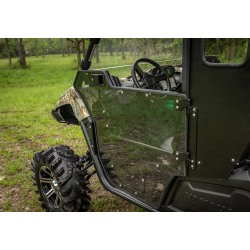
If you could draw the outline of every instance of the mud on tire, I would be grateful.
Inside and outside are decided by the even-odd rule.
[[[53,148],[50,147],[48,150],[38,152],[35,154],[31,163],[32,167],[31,169],[35,174],[31,176],[35,180],[34,185],[37,185],[38,189],[36,192],[41,194],[39,200],[42,201],[42,207],[49,211],[63,212],[64,211],[87,211],[90,204],[89,202],[91,199],[88,194],[92,190],[86,186],[90,183],[86,179],[87,171],[82,171],[83,164],[79,160],[79,156],[74,154],[74,151],[67,146],[60,145]]]

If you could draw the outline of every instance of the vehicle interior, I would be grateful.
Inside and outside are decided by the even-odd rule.
[[[131,75],[125,78],[119,78],[113,75],[110,76],[114,86],[121,87],[129,87],[136,88],[151,89],[167,91],[177,91],[177,89],[180,89],[182,82],[182,65],[177,65],[175,66],[167,64],[160,65],[154,61],[147,58],[138,58],[133,64],[131,68]],[[139,67],[144,64],[150,64],[154,67],[144,70]]]
[[[146,39],[142,38],[130,39],[130,38],[125,41],[121,39],[101,39],[98,45],[98,51],[102,53],[102,57],[99,63],[100,66],[106,66],[105,68],[101,67],[94,69],[97,70],[107,70],[109,74],[113,86],[116,87],[135,88],[148,89],[164,91],[170,91],[181,92],[182,78],[182,39],[170,38],[154,39],[156,38]]]

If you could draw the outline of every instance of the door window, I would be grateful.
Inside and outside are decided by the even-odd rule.
[[[183,39],[177,38],[169,38],[165,39],[161,38],[140,38],[136,39],[120,38],[107,38],[101,40],[96,50],[92,59],[92,69],[107,70],[109,71],[114,87],[138,87],[139,84],[142,88],[162,90],[163,91],[170,90],[174,91],[181,90],[182,78],[182,45]],[[151,59],[162,67],[165,75],[164,79],[154,80],[150,79],[155,76],[159,76],[162,72],[149,62],[143,61],[139,62],[138,66],[145,75],[146,76],[140,75],[137,71],[134,79],[131,72],[132,64],[139,58],[144,58]],[[139,83],[135,83],[135,78],[137,79]]]
[[[247,53],[248,45],[248,38],[206,38],[205,43],[205,57],[207,62],[214,63],[240,63],[244,61],[246,57]]]

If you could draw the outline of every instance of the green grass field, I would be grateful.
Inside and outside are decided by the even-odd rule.
[[[60,97],[68,88],[72,86],[76,73],[75,66],[76,55],[62,57],[61,55],[46,55],[45,58],[40,57],[27,57],[26,60],[29,67],[26,69],[7,69],[8,59],[0,59],[0,66],[0,164],[0,211],[42,211],[38,200],[38,196],[35,192],[36,188],[33,184],[30,162],[35,152],[39,151],[53,145],[62,144],[71,146],[77,154],[84,154],[87,148],[81,129],[77,126],[60,124],[52,118],[51,112]],[[115,196],[106,192],[101,186],[98,179],[95,177],[91,179],[91,188],[96,191],[92,194],[93,202],[90,211],[138,211],[138,208]],[[94,69],[118,65],[124,65],[133,63],[134,58],[126,54],[127,60],[121,60],[121,56],[106,56],[100,53],[100,63],[96,65],[94,57],[92,68]],[[118,71],[125,76],[129,73],[130,67]],[[12,63],[16,62],[18,58],[13,58]]]
[[[61,144],[67,145],[73,148],[77,154],[82,155],[88,150],[80,127],[71,125],[60,124],[52,118],[51,112],[60,97],[66,90],[72,86],[77,70],[76,59],[76,55],[62,57],[61,55],[47,55],[44,57],[26,57],[28,67],[25,69],[12,69],[8,67],[8,59],[0,59],[0,154],[0,211],[41,211],[39,199],[35,192],[36,188],[32,183],[30,162],[35,152],[45,149],[49,146]],[[140,209],[105,191],[101,186],[96,176],[91,179],[91,188],[95,190],[92,195],[93,204],[90,211],[140,211]],[[96,58],[93,58],[91,69],[97,69],[125,65],[131,65],[135,60],[141,56],[131,56],[126,51],[126,60],[121,60],[121,53],[119,56],[100,53],[100,63],[96,64]],[[126,77],[131,75],[131,66],[108,70],[112,74],[119,77]],[[163,54],[151,59],[158,60],[162,60]],[[16,64],[19,58],[12,58],[12,64]],[[166,55],[164,59],[169,59]]]

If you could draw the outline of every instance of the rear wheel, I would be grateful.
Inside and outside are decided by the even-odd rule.
[[[88,188],[89,182],[86,180],[87,172],[82,170],[83,165],[80,160],[79,156],[74,154],[74,151],[67,146],[60,145],[45,151],[41,151],[35,154],[33,158],[31,170],[35,173],[32,177],[35,181],[34,183],[39,188],[36,192],[40,194],[39,200],[42,201],[42,207],[49,211],[61,212],[66,211],[87,211],[91,199],[88,194],[92,190]]]

